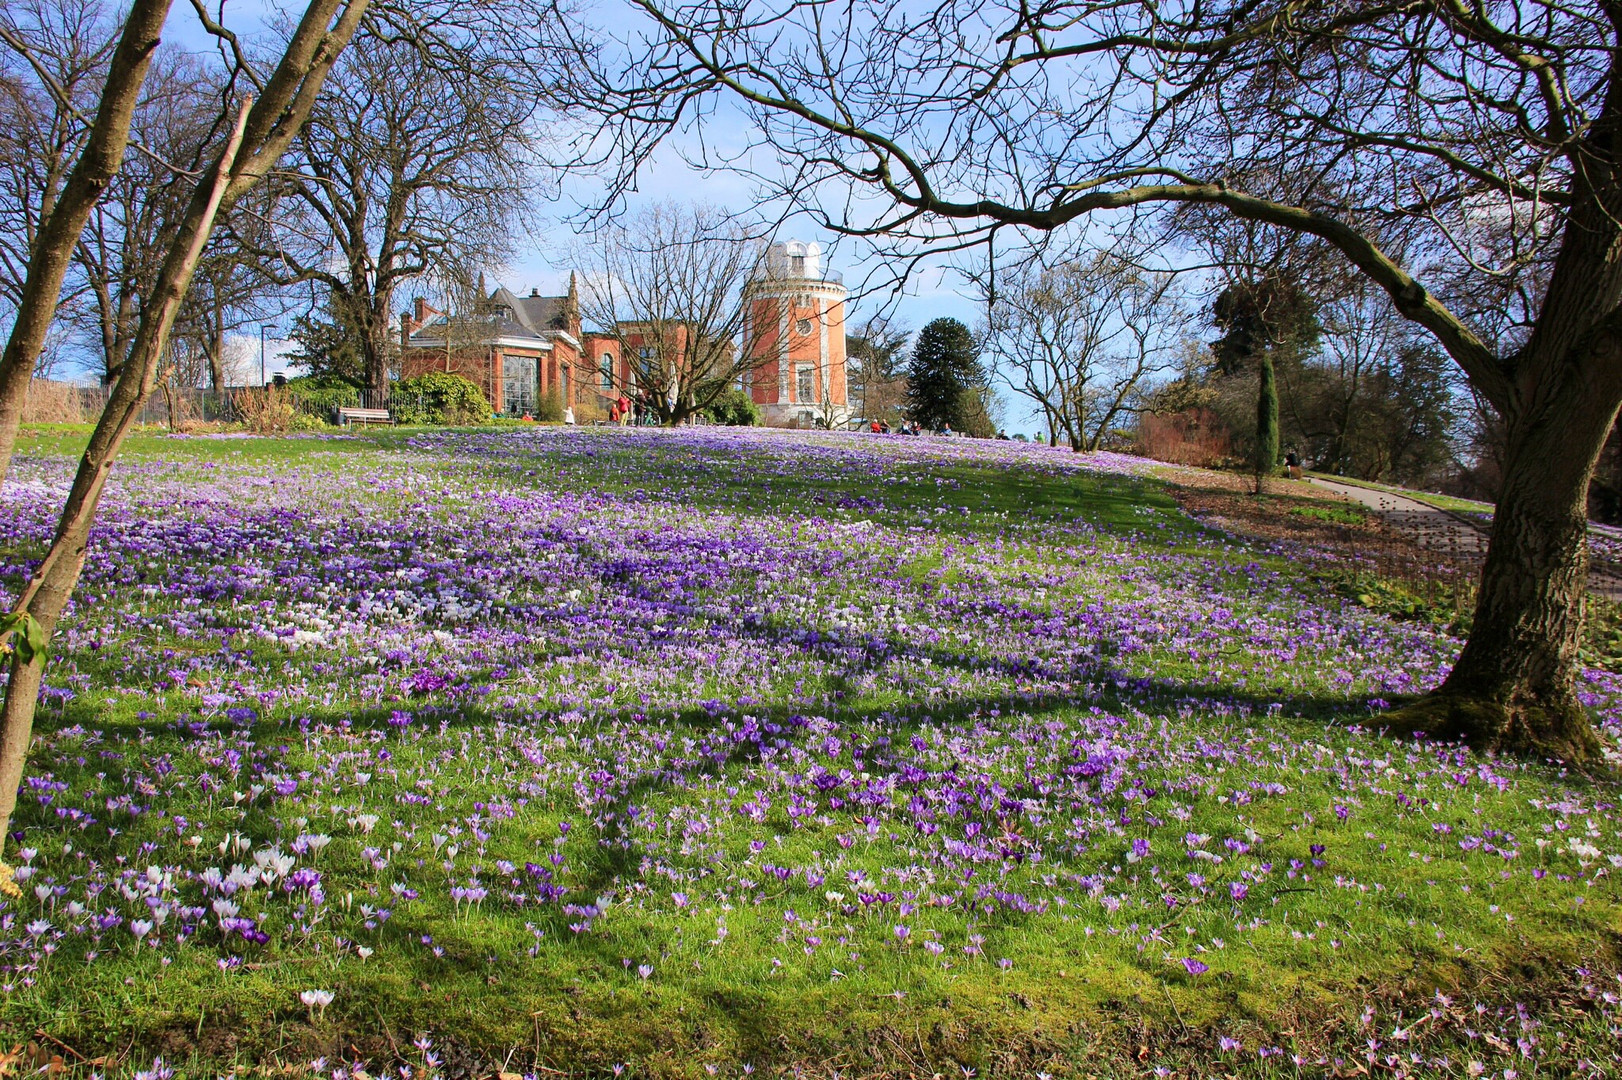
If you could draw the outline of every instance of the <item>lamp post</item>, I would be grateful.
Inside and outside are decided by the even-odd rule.
[[[262,324],[260,328],[261,334],[261,387],[268,385],[266,358],[266,333],[276,329],[274,325],[266,324]]]

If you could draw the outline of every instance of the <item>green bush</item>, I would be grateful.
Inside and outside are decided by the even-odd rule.
[[[562,423],[564,417],[564,403],[560,391],[554,388],[541,395],[537,402],[534,413],[534,420],[542,422]]]
[[[445,372],[428,372],[397,383],[389,399],[389,411],[397,424],[466,424],[487,422],[491,417],[491,406],[478,386],[459,375]]]
[[[747,393],[736,389],[730,389],[720,395],[703,410],[705,415],[715,423],[731,426],[758,426],[761,421],[760,411]]]
[[[322,416],[296,409],[288,423],[287,430],[293,432],[314,432],[334,430],[334,426],[326,421]]]
[[[357,407],[359,403],[359,390],[351,384],[335,376],[303,376],[286,381],[286,387],[298,412],[329,422],[335,420],[338,410],[345,407]]]

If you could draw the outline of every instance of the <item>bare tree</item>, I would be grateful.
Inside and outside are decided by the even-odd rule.
[[[594,268],[584,279],[580,300],[583,319],[614,340],[630,371],[628,382],[616,370],[612,376],[619,390],[642,397],[664,425],[676,425],[709,406],[765,362],[743,337],[749,326],[748,285],[766,272],[763,244],[716,209],[666,203],[649,208],[628,221],[606,226],[593,249],[581,254]]]
[[[111,469],[149,394],[185,295],[219,213],[228,209],[267,175],[307,118],[327,72],[354,33],[368,0],[312,0],[273,71],[263,78],[239,66],[238,73],[258,84],[259,96],[221,111],[225,128],[212,161],[194,182],[189,202],[168,242],[161,272],[143,306],[134,340],[80,462],[59,517],[53,539],[0,626],[11,638],[10,674],[0,711],[0,836],[6,835],[22,778],[47,651],[57,623],[78,582],[86,557],[89,535]],[[115,162],[127,145],[135,100],[147,63],[130,64],[130,52],[149,58],[166,16],[161,4],[145,11],[137,0],[115,51],[87,153]],[[42,278],[58,286],[76,236],[61,234],[54,219],[34,251],[23,296],[25,305],[38,295]],[[35,336],[36,319],[48,327],[55,310],[54,288],[48,301],[14,326],[4,360],[30,372],[44,335]],[[101,166],[76,167],[64,190],[75,193],[87,175],[101,176]],[[200,7],[197,12],[216,33],[229,37]]]
[[[846,338],[848,395],[858,415],[869,420],[899,420],[906,396],[905,373],[909,329],[884,315],[876,315],[859,324]]]
[[[1074,451],[1095,451],[1123,415],[1135,411],[1147,381],[1175,367],[1175,350],[1185,323],[1173,274],[1144,270],[1134,258],[1103,249],[1090,257],[1028,260],[993,276],[989,272],[976,278],[990,309],[982,334],[995,377],[1039,408],[1050,431],[1061,434]]]
[[[0,356],[0,483],[7,474],[33,370],[46,345],[79,235],[103,191],[120,168],[128,142],[130,123],[167,14],[170,0],[135,0],[125,18],[124,28],[100,78],[100,96],[91,125],[59,187],[40,188],[42,203],[34,223],[25,271],[17,297],[12,327],[4,354]],[[49,67],[30,40],[5,25],[0,42],[25,60],[56,100],[73,112],[72,100],[50,75]]]
[[[88,302],[74,312],[75,320],[96,342],[100,356],[99,375],[104,383],[112,383],[123,365],[135,333],[141,309],[161,271],[164,243],[186,206],[192,176],[205,165],[217,101],[200,62],[181,54],[159,53],[143,87],[132,124],[131,139],[152,152],[129,155],[95,207],[75,249],[76,270]]]
[[[339,323],[355,332],[369,388],[386,391],[395,342],[391,327],[396,289],[433,268],[455,265],[464,277],[505,257],[514,227],[526,219],[536,187],[537,54],[526,29],[525,8],[514,2],[462,6],[447,0],[422,0],[391,19],[374,18],[338,67],[276,184],[278,233],[272,245],[244,244],[260,253],[278,285],[313,281],[326,289]]]
[[[0,16],[0,309],[9,314],[20,306],[29,263],[43,224],[53,213],[67,177],[90,131],[83,112],[93,108],[103,69],[116,40],[98,0],[27,1],[6,6]]]
[[[1622,401],[1622,12],[1597,0],[1414,0],[1402,3],[1260,4],[1245,0],[1204,3],[947,1],[921,17],[899,0],[835,8],[810,0],[781,4],[632,0],[657,28],[645,41],[626,40],[635,62],[610,69],[584,53],[571,98],[603,115],[630,166],[648,158],[664,133],[715,116],[703,98],[716,91],[752,113],[760,152],[729,144],[726,162],[788,162],[788,171],[760,178],[835,230],[870,237],[904,258],[919,247],[980,243],[1002,229],[1054,230],[1088,214],[1194,202],[1286,232],[1316,236],[1389,295],[1397,311],[1433,337],[1507,423],[1505,473],[1470,640],[1440,690],[1387,721],[1391,726],[1579,761],[1598,754],[1597,735],[1574,690],[1588,566],[1584,499],[1595,461]]]

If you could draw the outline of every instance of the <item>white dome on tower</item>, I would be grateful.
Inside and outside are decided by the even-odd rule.
[[[772,245],[767,252],[767,268],[771,276],[783,278],[805,278],[816,279],[821,277],[820,260],[822,249],[816,242],[789,241]]]

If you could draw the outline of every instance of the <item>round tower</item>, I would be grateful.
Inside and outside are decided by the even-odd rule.
[[[793,241],[771,245],[756,277],[746,288],[749,320],[745,330],[745,347],[754,363],[743,379],[767,426],[842,428],[850,418],[846,381],[845,312],[846,291],[839,274],[822,269],[820,245]]]

